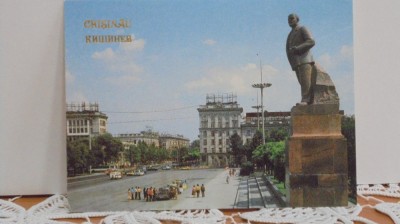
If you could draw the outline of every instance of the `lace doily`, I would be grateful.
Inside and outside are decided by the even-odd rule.
[[[251,212],[239,213],[231,215],[225,215],[218,209],[203,210],[163,211],[158,212],[140,211],[98,212],[76,213],[71,213],[68,199],[61,195],[55,195],[51,197],[27,210],[11,201],[0,200],[0,224],[71,224],[71,222],[61,221],[58,219],[78,218],[86,220],[87,224],[91,223],[90,218],[97,217],[103,217],[102,224],[135,224],[139,223],[150,224],[158,224],[162,221],[172,221],[184,224],[221,224],[228,223],[237,224],[235,218],[247,219],[247,223],[253,222],[262,223],[286,223],[307,224],[324,223],[322,224],[352,223],[355,221],[368,224],[376,224],[373,222],[358,215],[363,208],[359,205],[352,207],[320,208],[266,208]],[[390,216],[396,223],[400,223],[400,204],[382,202],[374,207],[377,210]],[[387,191],[376,186],[372,190],[365,187],[360,186],[358,190],[363,189],[362,193],[382,195],[398,195],[398,185],[392,187]]]
[[[369,224],[375,223],[371,221],[358,216],[362,209],[362,207],[358,206],[352,207],[343,207],[329,208],[325,207],[317,208],[292,208],[260,209],[259,211],[251,212],[240,214],[240,217],[247,220],[256,222],[277,223],[285,223],[308,224],[318,224],[322,223],[327,224],[334,224],[338,223],[351,224],[355,221],[357,221]]]
[[[389,184],[387,187],[380,184],[376,184],[374,185],[358,185],[357,188],[357,194],[360,195],[377,195],[391,197],[400,198],[400,188],[399,184]]]

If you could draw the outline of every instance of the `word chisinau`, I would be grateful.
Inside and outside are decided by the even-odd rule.
[[[108,29],[126,29],[131,27],[131,21],[129,20],[124,19],[121,19],[117,20],[85,20],[83,23],[84,28],[87,29],[105,30]],[[85,36],[85,40],[87,44],[94,43],[106,43],[127,42],[132,42],[133,40],[132,36],[130,35],[112,35],[108,34],[106,35],[87,35]]]

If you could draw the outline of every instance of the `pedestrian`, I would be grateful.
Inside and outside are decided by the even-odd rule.
[[[155,201],[157,192],[155,187],[153,187],[153,191],[152,200]]]
[[[180,184],[179,187],[179,194],[182,194],[183,192],[183,184]]]
[[[148,188],[147,189],[147,197],[146,201],[151,201],[152,197],[151,199],[153,192],[152,187]]]
[[[134,199],[137,200],[138,198],[138,188],[136,185],[135,190]]]
[[[196,187],[196,192],[197,198],[198,198],[200,194],[201,188],[198,183]]]
[[[193,185],[192,190],[192,196],[195,197],[196,191],[196,187],[197,186]]]
[[[134,198],[134,191],[135,193],[134,187],[132,187],[130,188],[131,196],[131,200],[135,199]]]
[[[132,197],[131,190],[132,189],[128,188],[128,200],[132,200]]]
[[[226,178],[226,183],[229,184],[229,178],[230,178],[228,174]]]
[[[147,190],[145,186],[143,189],[144,200],[148,201],[147,200]]]
[[[141,192],[142,190],[139,186],[137,189],[138,196],[138,200],[141,200]]]
[[[202,197],[205,197],[205,187],[203,183],[201,186],[201,191]]]

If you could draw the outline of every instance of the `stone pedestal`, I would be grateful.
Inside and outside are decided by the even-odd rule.
[[[296,106],[292,108],[291,115],[292,134],[287,143],[286,160],[286,176],[287,202],[288,206],[297,207],[338,206],[348,206],[348,186],[347,143],[344,137],[341,133],[341,117],[338,104],[318,104],[316,105]]]

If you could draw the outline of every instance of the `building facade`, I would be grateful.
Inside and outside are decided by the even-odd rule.
[[[159,141],[160,147],[164,148],[168,150],[178,149],[180,148],[184,148],[184,147],[188,148],[190,143],[190,140],[186,138],[182,135],[178,135],[162,134],[161,136],[160,134]]]
[[[154,143],[154,146],[158,147],[160,146],[159,141],[159,134],[156,132],[143,131],[139,133],[134,133],[120,134],[113,136],[116,138],[120,140],[123,144],[125,149],[129,149],[132,146],[137,146],[140,142],[144,142],[148,145],[153,145]]]
[[[264,111],[264,125],[265,133],[269,133],[274,130],[283,129],[289,133],[290,133],[290,122],[291,112],[270,112]],[[262,130],[262,112],[247,112],[243,123],[241,125],[242,140],[244,144],[249,143],[252,139],[257,130]]]
[[[67,131],[67,140],[74,140],[80,138],[88,138],[106,133],[107,131],[107,115],[99,111],[99,105],[96,103],[85,103],[77,104],[71,103],[66,105]]]
[[[208,94],[206,98],[206,104],[202,105],[198,108],[200,124],[199,133],[201,160],[202,163],[211,167],[225,167],[230,165],[231,161],[229,141],[230,136],[236,133],[240,135],[241,133],[240,129],[241,117],[241,113],[243,112],[243,108],[238,105],[236,95],[232,94],[217,95],[213,94]]]

